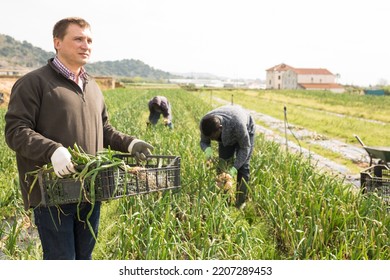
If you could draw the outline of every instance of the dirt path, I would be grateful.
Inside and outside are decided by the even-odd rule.
[[[10,78],[2,76],[2,78],[0,75],[0,92],[2,95],[3,97],[1,102],[0,100],[0,107],[7,107],[9,100],[11,89],[16,80],[16,78]]]
[[[299,153],[308,158],[310,158],[311,162],[320,169],[326,171],[330,171],[334,174],[338,175],[359,188],[360,184],[360,173],[357,174],[352,172],[344,165],[337,163],[303,147],[296,143],[302,140],[311,144],[319,146],[323,148],[339,154],[342,157],[367,166],[369,162],[369,157],[366,151],[362,148],[342,142],[338,140],[328,139],[312,131],[307,130],[281,120],[275,118],[252,110],[248,110],[255,119],[255,120],[263,122],[267,127],[257,125],[257,131],[263,134],[267,140],[276,142],[286,149],[288,152]],[[297,142],[290,141],[286,141],[286,137],[280,135],[293,135]],[[227,104],[231,102],[215,97],[214,97],[215,101],[222,104]],[[278,130],[280,134],[273,132]]]
[[[362,148],[360,149],[352,145],[347,144],[337,140],[321,140],[321,137],[314,132],[309,131],[305,129],[299,129],[294,131],[294,125],[289,124],[286,132],[284,122],[254,111],[250,111],[256,120],[260,120],[264,122],[264,119],[268,121],[273,120],[272,122],[265,122],[268,125],[282,133],[286,133],[290,135],[294,134],[298,140],[306,139],[310,136],[310,143],[313,144],[318,145],[333,152],[338,153],[345,158],[347,158],[355,162],[368,162],[366,151]],[[353,173],[344,165],[337,163],[314,152],[304,148],[292,141],[286,141],[286,138],[281,136],[273,131],[257,124],[257,131],[264,134],[267,140],[276,142],[282,146],[285,147],[288,152],[300,153],[305,157],[310,158],[311,162],[319,168],[333,173],[339,175],[349,182],[356,186],[360,186],[360,174]]]

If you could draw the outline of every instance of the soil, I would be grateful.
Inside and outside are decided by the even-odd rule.
[[[8,78],[0,77],[0,93],[4,95],[3,96],[2,103],[0,100],[0,107],[7,107],[9,100],[11,89],[16,80],[16,78]]]

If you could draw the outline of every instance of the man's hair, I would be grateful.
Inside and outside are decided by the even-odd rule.
[[[155,96],[152,100],[152,104],[157,104],[155,105],[160,106],[161,102],[161,98],[159,96]]]
[[[201,122],[201,130],[204,135],[208,137],[213,133],[219,129],[220,122],[219,118],[215,115],[209,115],[205,117],[204,117]]]
[[[91,28],[90,24],[85,20],[81,18],[77,17],[67,17],[69,18],[65,18],[59,21],[54,25],[53,32],[53,38],[58,38],[62,40],[66,34],[67,29],[70,24],[76,24],[81,27],[84,28]]]

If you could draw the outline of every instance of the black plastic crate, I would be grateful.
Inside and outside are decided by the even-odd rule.
[[[149,156],[147,160],[139,163],[135,157],[125,154],[118,154],[117,157],[123,160],[124,165],[114,167],[110,167],[99,172],[92,185],[91,178],[86,179],[83,183],[70,177],[62,178],[58,178],[53,171],[40,171],[38,174],[38,180],[41,193],[41,205],[48,206],[91,201],[104,201],[116,199],[126,196],[130,196],[180,188],[180,157],[174,156]]]
[[[148,156],[146,161],[141,162],[141,164],[138,163],[135,157],[121,154],[116,156],[122,159],[129,168],[126,171],[120,168],[121,175],[120,177],[121,181],[126,187],[127,196],[135,195],[145,193],[175,189],[179,188],[181,184],[180,179],[180,157],[174,156]],[[131,175],[125,175],[126,173]]]
[[[124,187],[117,183],[120,175],[118,168],[111,167],[99,172],[92,184],[91,178],[87,178],[84,182],[78,181],[71,177],[59,178],[55,175],[53,171],[43,171],[38,173],[38,179],[41,192],[41,205],[46,206],[50,206],[64,204],[83,202],[91,202],[92,200],[99,201],[118,198],[126,195]]]
[[[364,170],[360,174],[360,178],[361,186],[365,192],[376,192],[380,196],[389,200],[390,196],[390,168],[386,165],[374,165]]]

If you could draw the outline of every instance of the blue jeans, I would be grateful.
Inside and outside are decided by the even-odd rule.
[[[149,121],[152,125],[156,125],[159,120],[162,115],[163,117],[163,114],[164,113],[152,110],[149,113],[149,118],[148,116]],[[169,115],[168,117],[169,123],[172,123],[172,115]],[[172,127],[168,125],[170,128],[174,128]]]
[[[93,251],[96,241],[92,234],[86,221],[89,214],[89,221],[97,238],[100,215],[101,202],[96,202],[91,213],[91,204],[87,203],[83,203],[78,206],[77,204],[68,204],[57,207],[38,207],[34,209],[34,213],[35,223],[37,227],[42,246],[44,260],[91,260]]]
[[[152,112],[150,112],[149,119],[149,120],[152,125],[156,125],[159,119],[160,119],[161,113],[154,111]]]

